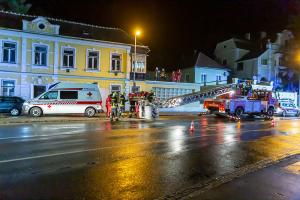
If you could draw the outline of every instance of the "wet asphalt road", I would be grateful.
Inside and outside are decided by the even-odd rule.
[[[178,198],[181,191],[194,185],[228,173],[267,158],[276,160],[279,155],[300,150],[300,120],[296,119],[284,120],[277,119],[274,128],[270,121],[251,121],[238,123],[212,117],[180,116],[173,116],[150,122],[144,121],[108,122],[84,122],[53,124],[33,124],[0,126],[0,199],[154,199],[178,192]],[[190,120],[195,120],[195,132],[189,132]]]

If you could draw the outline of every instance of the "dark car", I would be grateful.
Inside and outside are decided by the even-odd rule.
[[[21,114],[22,110],[22,106],[25,100],[19,97],[12,97],[0,96],[0,113],[9,113],[13,116],[17,116]]]

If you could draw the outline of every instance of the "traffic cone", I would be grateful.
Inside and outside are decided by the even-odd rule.
[[[195,129],[194,125],[194,121],[192,120],[190,127],[190,129],[189,130],[193,132]]]
[[[276,126],[275,125],[275,121],[276,120],[272,119],[271,124],[272,127]]]

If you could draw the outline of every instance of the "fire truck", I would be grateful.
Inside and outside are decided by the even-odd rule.
[[[229,93],[225,94],[219,96],[214,99],[206,99],[204,102],[204,108],[205,108],[212,113],[220,114],[233,115],[240,117],[244,114],[253,115],[262,115],[270,117],[273,116],[275,111],[278,106],[278,103],[276,99],[272,97],[272,86],[264,85],[252,85],[249,81],[247,90],[243,85],[237,84],[235,88]]]

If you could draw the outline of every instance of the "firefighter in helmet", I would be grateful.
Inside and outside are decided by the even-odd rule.
[[[125,92],[124,92],[120,94],[119,97],[119,104],[120,108],[119,106],[120,110],[120,114],[119,112],[121,118],[122,116],[125,111],[125,105],[126,101],[127,101],[125,96]]]
[[[130,109],[129,116],[131,118],[135,112],[136,103],[134,97],[135,99],[135,93],[130,93],[129,96]]]
[[[152,89],[149,93],[148,92],[146,97],[149,102],[149,103],[153,103],[153,102],[155,98],[155,96],[153,91]]]
[[[117,121],[118,119],[118,96],[116,92],[114,92],[112,93],[111,102],[111,121],[115,118]]]

